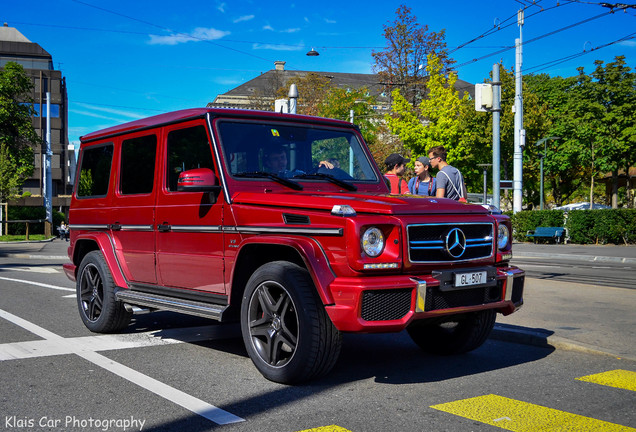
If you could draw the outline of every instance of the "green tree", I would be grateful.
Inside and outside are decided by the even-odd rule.
[[[311,72],[303,76],[294,77],[288,80],[277,90],[276,94],[277,98],[287,98],[289,90],[290,84],[296,84],[298,91],[299,97],[297,101],[297,113],[300,114],[318,116],[320,107],[324,99],[325,95],[333,86],[328,77],[315,73]]]
[[[42,142],[32,126],[31,116],[35,113],[32,106],[33,102],[29,95],[33,85],[24,72],[22,66],[14,62],[8,62],[3,69],[0,69],[0,201],[4,202],[9,198],[17,194],[24,181],[32,174],[34,166],[33,151],[32,146]]]
[[[449,164],[456,164],[461,169],[464,154],[468,151],[461,146],[461,119],[467,107],[468,95],[460,96],[454,85],[457,79],[456,74],[450,73],[447,78],[443,73],[443,66],[439,60],[434,54],[429,54],[427,65],[428,79],[425,86],[427,97],[416,107],[405,98],[397,88],[393,93],[392,114],[388,114],[385,119],[390,130],[399,137],[414,157],[427,154],[429,148],[438,145],[443,145],[447,148]]]
[[[492,164],[492,114],[475,110],[473,101],[464,100],[465,109],[461,110],[460,126],[461,136],[455,155],[459,159],[455,164],[464,174],[469,192],[481,192],[483,187],[483,172],[478,164]],[[540,200],[539,193],[539,149],[532,144],[546,136],[549,124],[546,114],[547,107],[539,99],[524,80],[523,85],[524,119],[524,128],[526,132],[526,145],[523,156],[524,163],[523,182],[525,203],[538,204]],[[501,167],[500,178],[512,180],[513,176],[514,134],[514,114],[512,109],[515,98],[515,78],[513,69],[507,70],[500,64],[501,100],[500,131],[500,141]],[[505,192],[502,196],[502,202],[507,200]]]
[[[636,162],[636,73],[626,66],[625,56],[617,56],[614,61],[603,66],[603,62],[599,60],[595,61],[596,69],[591,75],[594,81],[590,83],[593,87],[594,102],[599,109],[597,110],[596,135],[596,160],[599,171],[612,173],[612,207],[617,209],[618,174],[621,169],[627,172]]]
[[[322,117],[333,118],[343,120],[350,120],[350,114],[353,109],[353,122],[359,127],[366,142],[370,145],[375,144],[377,137],[377,114],[373,111],[373,106],[376,102],[376,98],[370,95],[368,89],[364,87],[359,89],[346,89],[334,87],[330,87],[318,105],[318,115]]]
[[[590,202],[595,202],[595,178],[604,173],[611,172],[616,179],[619,169],[627,170],[633,165],[636,152],[636,136],[634,111],[636,107],[636,76],[625,64],[624,57],[618,56],[615,61],[604,66],[600,61],[595,62],[597,66],[593,74],[586,74],[583,67],[578,68],[578,75],[566,78],[543,75],[525,77],[532,89],[548,108],[547,115],[550,129],[546,136],[559,136],[559,141],[549,141],[544,161],[546,180],[556,205],[560,205],[574,197],[589,197]],[[612,204],[616,206],[616,193]]]
[[[402,96],[413,105],[417,106],[424,96],[422,92],[426,75],[427,60],[430,54],[435,54],[441,66],[441,70],[446,73],[454,62],[449,56],[445,40],[445,30],[443,29],[439,32],[429,31],[428,25],[420,25],[408,6],[402,5],[396,10],[396,18],[392,25],[384,25],[384,36],[386,40],[386,48],[382,51],[371,51],[375,62],[373,68],[390,91],[400,87]]]

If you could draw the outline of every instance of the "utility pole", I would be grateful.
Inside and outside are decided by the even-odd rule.
[[[523,128],[523,107],[522,84],[522,29],[524,22],[524,12],[521,8],[518,13],[519,38],[515,40],[516,52],[516,65],[515,69],[516,75],[515,84],[516,88],[515,97],[515,112],[514,125],[515,131],[514,140],[513,193],[513,212],[516,213],[522,210],[523,188],[522,182],[523,168],[523,148],[525,145],[525,131]]]
[[[501,98],[501,87],[499,65],[498,63],[493,66],[492,75],[493,97],[492,111],[493,113],[493,154],[492,158],[493,174],[493,205],[500,209],[500,159],[500,124],[501,108],[500,104]]]
[[[52,179],[51,158],[52,154],[51,147],[51,115],[50,111],[51,101],[51,93],[47,91],[46,96],[46,150],[43,156],[45,169],[44,172],[45,179],[44,184],[44,201],[46,214],[45,229],[45,235],[48,237],[52,235]]]

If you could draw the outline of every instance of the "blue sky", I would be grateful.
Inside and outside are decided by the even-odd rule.
[[[508,49],[520,35],[515,14],[530,0],[456,1],[417,1],[369,0],[364,2],[320,1],[183,0],[179,2],[160,0],[89,0],[17,1],[3,0],[0,19],[52,54],[55,68],[62,70],[67,82],[69,101],[69,140],[74,143],[84,134],[120,123],[173,110],[204,106],[217,96],[273,68],[276,60],[286,61],[286,69],[328,72],[372,73],[371,51],[384,49],[383,26],[394,22],[396,9],[402,4],[409,6],[419,22],[434,31],[445,29],[448,47],[452,50],[484,34],[489,34],[453,52],[459,78],[474,83],[484,81],[495,62],[502,61],[506,69],[514,66],[515,50]],[[618,55],[626,55],[629,67],[636,68],[636,8],[613,13],[599,1],[537,0],[525,10],[523,73],[547,73],[551,75],[572,76],[579,65],[591,72],[597,59],[610,62]],[[554,62],[583,52],[587,54],[556,64]],[[312,47],[321,54],[316,57],[305,56]]]

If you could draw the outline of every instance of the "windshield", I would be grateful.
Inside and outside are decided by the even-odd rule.
[[[377,182],[377,176],[356,135],[350,131],[342,129],[330,129],[316,126],[291,124],[286,123],[238,121],[223,120],[218,125],[220,140],[228,170],[232,176],[239,178],[273,178],[264,174],[272,174],[277,177],[299,181],[328,181],[333,178],[347,182]]]

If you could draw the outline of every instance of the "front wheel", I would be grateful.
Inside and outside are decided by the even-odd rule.
[[[427,323],[426,321],[414,322],[407,329],[408,334],[419,347],[426,352],[433,354],[448,355],[465,353],[480,347],[488,338],[494,326],[496,318],[496,311],[491,309],[467,314],[443,323]]]
[[[257,369],[268,379],[275,382],[290,384],[309,380],[325,374],[333,368],[339,355],[341,344],[341,336],[330,320],[318,296],[307,270],[289,262],[279,261],[264,264],[249,278],[243,297],[241,307],[241,329],[247,351]]]
[[[78,307],[81,318],[87,328],[94,332],[105,333],[114,332],[126,327],[130,322],[132,314],[126,310],[122,302],[115,300],[115,285],[107,265],[100,251],[92,251],[85,256],[80,264],[76,286]]]

